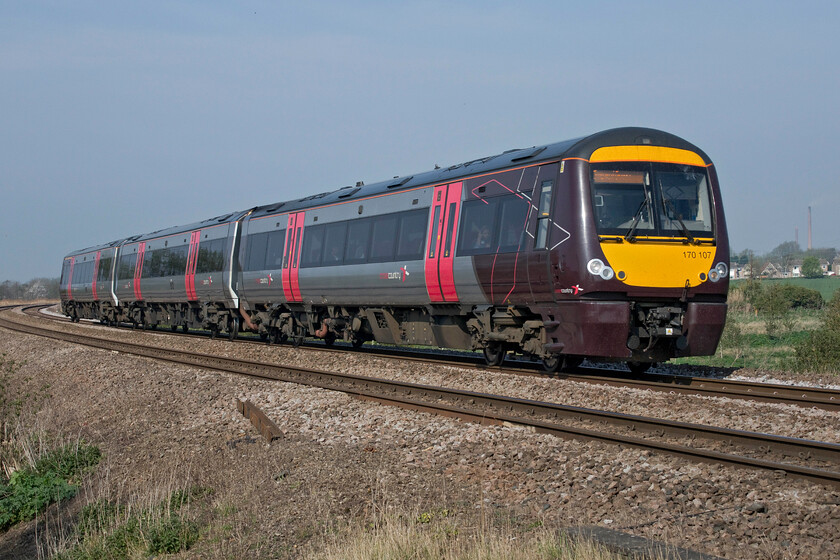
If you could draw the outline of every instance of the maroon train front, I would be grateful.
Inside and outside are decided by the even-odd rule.
[[[508,152],[436,170],[366,186],[359,184],[330,192],[233,213],[202,222],[131,237],[68,254],[64,260],[61,283],[62,310],[69,316],[144,327],[201,328],[235,337],[240,329],[253,331],[272,342],[317,337],[331,345],[337,338],[359,346],[367,341],[483,351],[488,364],[499,364],[509,351],[541,360],[548,371],[577,364],[585,357],[627,362],[635,372],[675,356],[714,354],[725,321],[729,246],[716,169],[703,151],[674,135],[646,128],[619,128],[559,143]]]

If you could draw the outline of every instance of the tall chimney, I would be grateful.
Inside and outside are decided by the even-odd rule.
[[[808,250],[812,250],[812,231],[811,212],[811,208],[809,205],[808,210]]]

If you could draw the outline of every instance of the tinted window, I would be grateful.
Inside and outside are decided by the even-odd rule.
[[[171,248],[169,254],[169,260],[167,276],[183,276],[186,272],[186,267],[189,249],[188,245],[184,245]]]
[[[526,199],[513,195],[484,200],[464,202],[458,246],[458,255],[470,255],[503,252],[514,252],[519,250],[524,237],[530,205]]]
[[[209,241],[205,240],[199,244],[199,249],[196,273],[209,273],[222,271],[224,266],[224,247],[226,239],[222,238]]]
[[[500,252],[514,252],[519,250],[524,240],[527,221],[530,206],[527,200],[516,197],[505,197],[499,204],[499,217],[498,226],[499,238],[498,243]]]
[[[267,248],[266,254],[265,269],[281,269],[283,262],[283,255],[285,240],[285,230],[278,230],[268,233]]]
[[[366,261],[369,249],[371,225],[372,221],[370,219],[354,220],[348,224],[347,241],[345,256],[345,263],[350,264],[362,263]]]
[[[422,258],[425,242],[425,234],[428,214],[428,210],[419,210],[402,214],[400,218],[399,236],[396,256],[397,260],[413,260]]]
[[[393,215],[374,217],[372,232],[372,246],[369,261],[373,262],[388,261],[393,261],[394,259],[397,235],[397,216]]]
[[[133,278],[135,271],[137,257],[136,253],[129,253],[121,256],[119,262],[118,279],[128,279]]]
[[[310,226],[304,230],[302,253],[300,267],[308,267],[320,265],[324,239],[325,228],[322,224],[321,226]]]
[[[480,200],[465,202],[463,206],[461,229],[459,236],[459,249],[458,254],[469,255],[488,253],[494,253],[497,245],[495,223],[498,204],[498,199],[492,199],[488,201]]]
[[[262,270],[266,268],[266,251],[268,243],[268,232],[249,235],[247,239],[248,246],[247,253],[247,261],[245,264],[245,270],[250,271]]]
[[[343,260],[347,230],[347,222],[339,222],[341,223],[330,224],[326,226],[325,237],[325,247],[322,264],[325,266],[337,265],[342,264]]]
[[[111,270],[113,261],[113,257],[102,257],[100,260],[97,276],[97,281],[105,281],[110,279]]]

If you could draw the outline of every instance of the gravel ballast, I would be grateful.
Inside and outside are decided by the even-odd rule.
[[[481,512],[524,526],[538,522],[552,528],[598,525],[728,558],[840,558],[840,494],[837,490],[775,475],[702,464],[608,444],[568,441],[511,426],[481,426],[358,400],[343,394],[291,384],[249,379],[62,343],[0,329],[0,352],[23,364],[21,374],[38,376],[50,385],[51,396],[38,421],[69,434],[77,433],[104,450],[109,481],[124,494],[147,491],[163,480],[186,478],[217,489],[217,500],[236,500],[255,522],[241,525],[242,535],[230,543],[231,550],[292,557],[314,542],[324,526],[396,507],[453,509],[466,516]],[[285,346],[275,347],[65,324],[60,328],[168,347],[492,393],[579,406],[833,442],[840,442],[840,414],[814,409],[616,388],[350,354],[331,354]],[[236,410],[236,399],[249,399],[279,426],[284,435],[269,446]],[[26,530],[18,527],[0,538],[0,557],[25,545]]]

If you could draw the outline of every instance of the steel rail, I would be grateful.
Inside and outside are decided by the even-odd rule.
[[[636,375],[604,369],[579,367],[576,371],[553,373],[551,377],[570,381],[624,388],[648,390],[697,396],[723,397],[750,401],[792,405],[807,408],[817,408],[832,411],[840,411],[840,390],[819,387],[771,384],[743,381],[661,374],[650,374]],[[538,365],[525,361],[514,367],[511,362],[497,366],[488,366],[479,358],[464,354],[445,354],[384,347],[365,347],[354,349],[344,345],[328,346],[316,343],[304,343],[303,347],[314,351],[337,352],[350,352],[397,359],[490,370],[508,374],[545,376],[550,375],[540,371]],[[158,330],[163,334],[179,336],[193,336],[203,334],[195,331],[187,334]],[[237,339],[241,342],[261,343],[251,339]],[[52,320],[62,320],[53,316]]]
[[[481,423],[521,425],[537,431],[568,438],[607,442],[658,451],[699,461],[781,472],[823,484],[840,485],[840,472],[826,470],[784,462],[777,462],[630,436],[565,425],[561,421],[570,421],[612,425],[662,436],[704,438],[788,456],[828,461],[840,463],[840,445],[828,443],[629,415],[502,396],[345,374],[166,349],[72,333],[63,333],[0,318],[0,327],[95,347],[110,351],[128,353],[190,366],[218,370],[266,379],[291,382],[344,392],[359,397],[412,409],[428,411]]]

